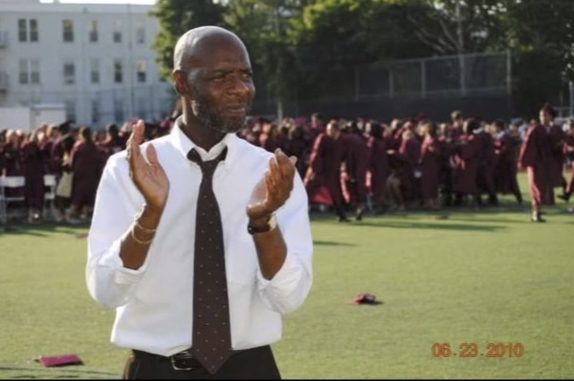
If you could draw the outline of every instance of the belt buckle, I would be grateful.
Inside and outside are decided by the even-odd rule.
[[[170,361],[173,369],[179,371],[189,371],[200,368],[195,362],[192,354],[190,350],[186,350],[170,357]]]

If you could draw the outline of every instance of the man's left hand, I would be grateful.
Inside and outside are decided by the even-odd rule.
[[[269,168],[266,172],[263,179],[257,184],[253,191],[247,210],[247,215],[251,221],[255,221],[267,218],[284,204],[288,198],[293,187],[293,181],[296,170],[295,165],[297,158],[293,156],[287,157],[280,148],[274,152],[274,156],[269,161]]]

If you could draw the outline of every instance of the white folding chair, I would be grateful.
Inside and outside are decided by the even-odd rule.
[[[0,179],[0,219],[3,224],[6,224],[8,219],[8,207],[10,203],[14,202],[25,202],[25,197],[23,191],[21,195],[7,195],[7,190],[12,189],[23,188],[25,185],[25,178],[22,176],[2,176]]]
[[[45,202],[44,209],[44,219],[53,219],[55,215],[55,206],[56,188],[57,184],[56,179],[56,175],[52,174],[44,175],[44,185],[47,189],[45,193],[44,202]]]

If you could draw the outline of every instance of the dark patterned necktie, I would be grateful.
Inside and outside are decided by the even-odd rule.
[[[188,159],[198,164],[202,171],[202,179],[199,189],[197,205],[194,262],[193,330],[192,343],[193,354],[211,374],[215,374],[231,354],[231,339],[229,319],[229,309],[224,254],[223,233],[220,213],[217,201],[212,188],[212,178],[218,163],[226,157],[227,147],[215,160],[203,162],[196,150],[192,149],[188,155]]]

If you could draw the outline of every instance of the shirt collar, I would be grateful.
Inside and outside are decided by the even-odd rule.
[[[212,147],[208,152],[194,143],[181,129],[182,117],[180,116],[175,122],[170,134],[170,139],[178,152],[187,160],[187,156],[190,150],[195,148],[204,162],[215,159],[223,150],[226,146],[228,149],[225,160],[223,161],[223,165],[226,170],[229,170],[235,161],[238,148],[238,142],[239,138],[233,133],[229,133],[224,136],[222,140]]]

